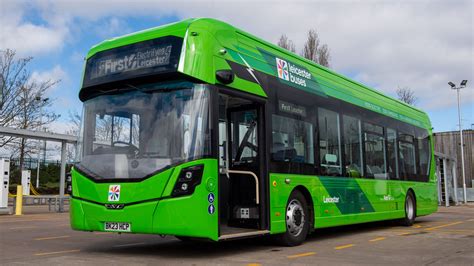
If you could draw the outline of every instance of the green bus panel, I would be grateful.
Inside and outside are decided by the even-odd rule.
[[[307,192],[312,201],[307,203],[313,207],[314,228],[318,228],[393,219],[403,218],[405,214],[404,207],[406,194],[409,189],[413,190],[416,198],[418,216],[430,214],[437,211],[437,204],[436,183],[431,183],[354,178],[334,177],[325,177],[271,173],[270,178],[270,206],[271,230],[272,234],[285,232],[285,209],[289,196],[294,189]]]
[[[126,182],[96,183],[83,176],[77,171],[73,169],[72,173],[73,177],[73,196],[71,200],[70,221],[73,229],[87,231],[104,231],[104,222],[130,222],[132,233],[145,233],[179,235],[206,238],[218,240],[218,207],[211,215],[208,210],[209,206],[208,196],[211,192],[215,195],[213,205],[218,206],[217,159],[203,159],[182,164],[153,176],[141,182]],[[198,164],[204,164],[204,170],[201,182],[196,188],[193,194],[188,196],[172,197],[170,196],[181,169]],[[109,186],[121,184],[121,191],[120,202],[107,202]],[[105,208],[105,203],[125,204],[125,208],[118,210]]]

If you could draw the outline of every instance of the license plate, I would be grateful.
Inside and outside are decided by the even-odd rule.
[[[104,230],[106,231],[110,231],[127,232],[131,232],[131,227],[130,223],[124,222],[105,222],[104,227],[105,225]]]

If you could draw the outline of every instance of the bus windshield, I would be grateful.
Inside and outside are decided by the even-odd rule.
[[[210,155],[209,116],[209,91],[205,85],[185,83],[181,83],[163,85],[157,84],[148,84],[135,87],[130,85],[124,90],[118,89],[112,94],[101,95],[85,101],[79,149],[80,153],[76,167],[95,179],[139,179],[149,176],[157,171],[178,163]]]

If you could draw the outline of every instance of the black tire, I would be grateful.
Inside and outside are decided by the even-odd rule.
[[[310,212],[305,198],[301,192],[295,189],[291,194],[287,203],[285,212],[286,228],[286,232],[282,234],[276,236],[276,239],[279,244],[286,246],[296,246],[302,244],[306,238],[308,234],[310,225]]]
[[[416,201],[414,196],[412,192],[408,190],[405,201],[405,216],[404,218],[400,220],[400,224],[404,226],[411,226],[414,224],[416,216]]]

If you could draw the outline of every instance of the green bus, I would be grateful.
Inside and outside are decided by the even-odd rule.
[[[201,18],[186,20],[107,40],[91,48],[87,56],[79,97],[84,104],[77,163],[72,170],[70,214],[72,229],[87,231],[104,231],[171,235],[181,239],[201,238],[216,241],[271,234],[282,243],[291,246],[301,244],[314,229],[383,220],[397,220],[406,225],[411,225],[417,216],[429,215],[437,210],[437,195],[431,126],[428,116],[421,111],[225,23],[214,19]]]

